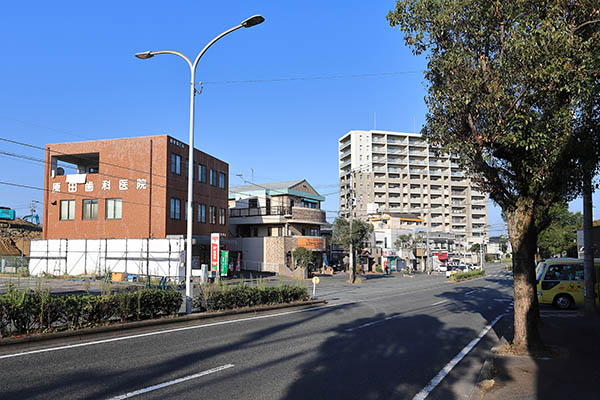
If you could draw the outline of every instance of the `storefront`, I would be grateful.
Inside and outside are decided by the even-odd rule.
[[[384,271],[394,272],[398,272],[398,254],[396,250],[390,249],[382,249],[382,266]]]

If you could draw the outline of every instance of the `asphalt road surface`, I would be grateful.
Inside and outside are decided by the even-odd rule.
[[[167,399],[408,399],[425,394],[433,398],[456,398],[446,385],[430,386],[431,380],[496,318],[504,313],[512,300],[512,273],[503,270],[503,265],[487,266],[487,277],[459,283],[448,283],[444,275],[420,275],[410,278],[399,275],[371,277],[358,285],[348,285],[342,275],[322,278],[316,292],[317,297],[329,301],[326,305],[302,309],[290,309],[258,314],[249,314],[209,321],[165,326],[119,334],[72,340],[57,344],[7,348],[0,347],[0,399],[111,399],[116,398]]]

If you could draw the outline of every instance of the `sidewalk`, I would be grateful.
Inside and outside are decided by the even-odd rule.
[[[566,399],[570,398],[585,399],[600,398],[600,316],[585,317],[580,310],[562,311],[544,308],[541,313],[542,321],[540,331],[544,344],[559,347],[559,355],[551,359],[500,355],[492,353],[486,362],[481,374],[483,379],[490,378],[484,383],[491,384],[489,388],[481,388],[478,398],[488,400],[523,399]],[[512,337],[511,322],[504,332],[499,332],[510,341]],[[511,314],[504,318],[512,318]]]

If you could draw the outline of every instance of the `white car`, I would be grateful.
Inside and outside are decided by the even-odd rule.
[[[480,265],[476,264],[471,265],[469,266],[471,270],[480,270],[482,269]]]
[[[438,267],[438,271],[441,272],[446,272],[448,269],[447,265],[441,265],[439,266]]]

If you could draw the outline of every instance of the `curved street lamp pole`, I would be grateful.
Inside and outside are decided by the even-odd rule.
[[[186,313],[191,313],[192,305],[192,289],[191,285],[192,263],[193,227],[193,201],[194,169],[194,119],[195,97],[196,92],[195,83],[195,74],[198,63],[206,51],[217,41],[228,34],[243,27],[248,28],[264,22],[264,18],[259,15],[254,15],[241,23],[221,33],[211,40],[200,52],[192,63],[189,58],[179,52],[170,50],[150,51],[135,54],[136,57],[142,59],[148,59],[160,54],[172,54],[183,58],[189,65],[191,74],[190,89],[190,108],[189,131],[188,193],[187,200],[187,216],[186,257],[186,275],[185,279],[186,291]]]

